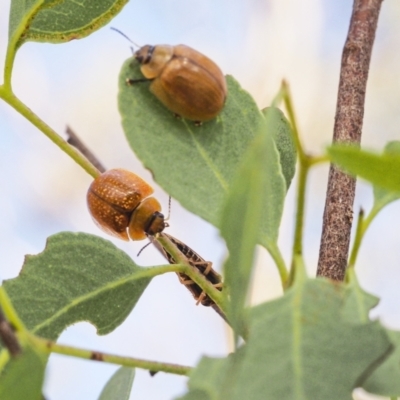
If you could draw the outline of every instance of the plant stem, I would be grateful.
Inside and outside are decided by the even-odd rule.
[[[18,332],[22,332],[26,331],[26,329],[23,323],[20,319],[17,313],[14,308],[10,299],[3,286],[0,286],[0,305],[7,319],[12,325],[16,330]]]
[[[303,238],[304,218],[305,204],[306,186],[309,169],[317,164],[330,161],[327,156],[311,156],[306,153],[302,145],[297,125],[289,87],[287,83],[283,81],[279,92],[272,102],[272,106],[277,106],[283,99],[292,129],[293,139],[295,143],[299,161],[298,183],[297,194],[297,203],[295,229],[293,245],[291,271],[288,279],[286,275],[283,281],[281,270],[277,261],[276,262],[280,271],[282,282],[285,282],[284,289],[292,285],[296,271],[292,270],[298,265],[304,267],[303,252]]]
[[[7,50],[4,68],[4,86],[7,90],[11,91],[11,80],[13,65],[15,58],[16,52],[14,46],[10,46],[10,42],[7,48]]]
[[[324,156],[313,156],[308,159],[308,160],[310,167],[319,164],[327,162],[329,162],[330,159],[329,158],[327,155],[322,155]]]
[[[9,352],[11,356],[15,356],[21,353],[21,347],[14,331],[10,323],[6,319],[1,309],[0,310],[0,342],[6,347]]]
[[[297,200],[297,204],[296,217],[294,238],[293,249],[293,256],[302,256],[303,248],[303,242],[302,244],[303,236],[304,218],[305,202],[306,184],[309,167],[309,164],[304,157],[302,161],[300,158],[299,174],[298,177]]]
[[[100,175],[100,172],[78,151],[74,147],[70,145],[59,135],[17,98],[10,89],[4,86],[0,86],[0,97],[41,131],[63,151],[68,155],[87,172],[94,178]]]
[[[298,129],[296,120],[289,87],[285,80],[282,83],[282,96],[288,115],[291,125],[293,133],[293,138],[295,142],[297,153],[298,151],[298,156],[301,162],[308,158],[304,151],[302,146]]]
[[[355,265],[358,254],[363,238],[371,223],[383,207],[376,207],[374,206],[366,218],[364,218],[364,213],[362,209],[360,210],[357,225],[353,246],[349,260],[348,268],[354,267]]]
[[[3,286],[0,286],[0,305],[3,312],[8,321],[7,323],[11,325],[13,329],[7,332],[10,336],[4,341],[3,335],[0,335],[3,339],[4,343],[8,350],[8,352],[4,350],[0,352],[0,373],[4,367],[10,359],[10,355],[18,355],[20,351],[20,343],[14,331],[24,334],[26,333],[26,329],[24,325],[17,314]],[[11,340],[11,343],[7,343],[6,340]]]
[[[278,269],[278,273],[279,273],[283,289],[284,291],[288,286],[288,282],[289,276],[288,271],[286,265],[279,248],[276,243],[273,243],[268,245],[268,251],[270,255],[274,261]]]
[[[48,353],[55,353],[96,361],[101,361],[120,365],[128,367],[136,367],[149,370],[153,372],[157,372],[160,371],[180,375],[188,375],[192,368],[175,364],[158,362],[146,360],[103,353],[101,352],[77,348],[58,344],[55,342],[32,335],[29,335],[29,339],[33,345],[42,351]]]
[[[352,250],[349,261],[348,268],[353,268],[355,264],[358,253],[361,243],[365,231],[364,222],[364,213],[363,209],[360,209],[359,213],[358,218],[355,236]]]
[[[366,87],[372,50],[380,8],[383,0],[354,0],[353,9],[348,34],[343,51],[333,138],[333,142],[339,142],[359,144],[361,140]],[[336,280],[343,281],[347,262],[352,222],[352,213],[355,191],[356,180],[342,172],[336,166],[331,165],[329,176],[318,265],[317,275],[326,277]]]
[[[188,260],[176,247],[165,235],[161,235],[155,239],[160,243],[161,246],[165,248],[167,252],[171,254],[176,261],[179,262],[181,269],[182,270],[178,271],[183,273],[190,277],[197,285],[201,287],[204,291],[216,304],[224,314],[226,313],[222,311],[227,309],[226,299],[224,295],[220,291],[216,289],[212,283],[208,281],[206,277],[197,269],[191,266],[190,262]]]
[[[303,256],[303,240],[304,218],[305,202],[306,186],[308,171],[313,162],[311,157],[306,154],[303,148],[300,138],[293,107],[289,87],[285,81],[282,82],[282,95],[291,125],[293,134],[293,138],[295,142],[299,160],[299,169],[297,195],[297,203],[295,229],[293,245],[291,270],[290,275],[291,277],[287,285],[291,285],[296,271],[292,270],[298,265],[304,265]],[[318,159],[314,159],[314,163],[321,162],[324,160],[320,158]],[[295,262],[296,258],[300,262]]]

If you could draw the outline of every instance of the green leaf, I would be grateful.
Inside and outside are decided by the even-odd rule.
[[[9,37],[10,43],[13,42],[15,47],[19,47],[23,42],[30,41],[50,42],[57,43],[64,42],[85,37],[97,30],[109,22],[122,8],[126,4],[128,0],[80,0],[79,2],[72,0],[35,0],[12,0],[11,5],[10,16]]]
[[[366,323],[369,321],[369,311],[378,304],[379,300],[378,298],[364,291],[359,284],[354,268],[350,268],[346,273],[349,281],[345,287],[346,295],[342,310],[342,315],[347,322]]]
[[[280,214],[275,211],[282,206],[285,194],[285,186],[278,163],[277,151],[270,133],[280,115],[271,113],[267,118],[265,127],[261,127],[261,132],[252,142],[242,159],[236,176],[231,184],[226,203],[222,213],[221,233],[226,241],[230,254],[229,259],[225,266],[225,282],[230,294],[230,308],[229,313],[230,319],[235,327],[239,328],[243,308],[245,303],[250,275],[252,267],[255,247],[260,236],[260,228],[263,227],[263,232],[266,236],[268,241],[276,242],[280,220]]]
[[[383,208],[388,204],[399,199],[400,197],[400,192],[394,192],[383,189],[378,186],[374,186],[374,204],[373,208],[379,210]],[[400,155],[400,141],[392,141],[386,145],[384,150],[384,154],[395,155]]]
[[[114,373],[105,386],[102,391],[100,395],[99,400],[116,400],[114,399],[123,400],[129,400],[133,382],[135,374],[135,369],[133,368],[121,367]]]
[[[225,358],[214,358],[203,356],[196,368],[191,372],[188,384],[190,391],[184,396],[176,400],[215,400],[230,399],[229,394],[230,388],[234,383],[236,375],[236,370],[240,365],[241,357],[243,354],[243,348]]]
[[[276,114],[276,126],[272,127],[271,132],[280,157],[280,161],[282,172],[286,182],[286,190],[288,190],[295,173],[296,168],[297,154],[296,145],[294,141],[291,127],[289,122],[281,110],[275,107],[268,107],[262,110],[263,115],[267,118],[271,113]]]
[[[19,277],[5,282],[4,286],[19,316],[29,330],[42,337],[55,340],[66,327],[78,321],[87,321],[95,325],[100,335],[109,333],[123,322],[137,302],[149,282],[149,278],[143,278],[142,270],[125,253],[118,249],[110,242],[95,236],[81,233],[64,232],[48,238],[45,250],[37,256],[27,256]]]
[[[185,395],[182,397],[177,398],[176,400],[213,400],[208,394],[203,391],[194,389],[196,390],[194,390],[189,392]]]
[[[390,397],[400,397],[400,332],[388,330],[386,331],[393,345],[394,350],[385,361],[384,363],[380,365],[364,383],[362,387],[369,392],[380,395]]]
[[[400,154],[391,154],[385,153],[380,155],[360,150],[354,146],[344,145],[335,145],[327,149],[328,154],[333,162],[337,164],[351,174],[360,176],[378,187],[392,191],[400,192]]]
[[[155,180],[173,197],[189,210],[215,225],[218,226],[224,201],[237,169],[248,147],[266,122],[251,96],[241,88],[232,77],[227,76],[228,96],[224,109],[216,119],[205,123],[200,127],[196,127],[193,122],[176,119],[149,90],[149,83],[143,83],[127,86],[126,79],[133,79],[142,77],[137,61],[130,59],[123,64],[119,79],[119,107],[122,118],[122,124],[129,143],[146,168],[152,171]],[[267,163],[276,163],[276,173],[284,181],[280,168],[276,150],[274,145],[273,160]],[[283,204],[275,209],[276,218],[280,220]],[[269,231],[263,231],[263,236],[260,240],[265,247]]]
[[[224,360],[207,360],[208,370],[198,368],[192,372],[189,384],[190,391],[201,390],[207,393],[212,400],[235,400],[250,399],[255,400],[308,399],[341,400],[352,399],[352,392],[385,357],[391,349],[391,345],[383,328],[376,322],[361,323],[357,321],[349,321],[347,313],[343,312],[343,306],[357,308],[352,299],[352,289],[344,285],[321,279],[306,279],[297,281],[281,298],[255,307],[252,311],[249,337],[246,345],[235,354]],[[212,374],[220,374],[218,383],[208,380]]]
[[[10,359],[0,376],[0,399],[9,400],[42,400],[42,387],[44,378],[44,374],[48,355],[45,353],[41,353],[36,349],[28,345],[23,348],[23,353]]]
[[[13,40],[15,44],[22,34],[24,30],[24,28],[28,23],[30,19],[37,11],[41,6],[45,0],[12,0],[10,8],[9,29],[9,44]]]

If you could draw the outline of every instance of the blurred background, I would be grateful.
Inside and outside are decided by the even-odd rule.
[[[318,153],[331,142],[342,48],[347,34],[352,2],[323,0],[255,0],[249,1],[213,0],[148,0],[129,3],[109,25],[86,38],[59,45],[28,43],[22,46],[16,58],[13,80],[15,92],[31,109],[60,134],[64,134],[66,124],[70,125],[109,168],[120,167],[130,169],[151,183],[152,178],[128,147],[121,128],[117,105],[117,77],[123,61],[131,56],[130,43],[108,28],[116,27],[141,44],[187,44],[211,57],[226,74],[232,74],[254,97],[261,108],[269,105],[284,77],[290,84],[304,146],[311,152]],[[26,254],[36,254],[43,251],[47,237],[61,231],[81,231],[105,237],[93,223],[87,211],[85,195],[92,178],[6,103],[0,102],[0,221],[0,280],[17,276]],[[99,337],[91,325],[82,322],[69,327],[58,340],[62,343],[124,355],[194,366],[202,355],[225,356],[230,350],[230,333],[213,310],[198,306],[173,273],[154,279],[127,320],[109,336]],[[366,147],[381,150],[388,140],[399,140],[400,66],[400,2],[385,1],[382,8],[369,76],[362,143]],[[371,315],[392,328],[400,329],[400,257],[399,234],[400,204],[396,201],[386,208],[372,225],[362,246],[357,266],[358,275],[363,288],[382,299]],[[95,400],[117,366],[52,355],[48,366],[45,393],[49,400]],[[185,242],[220,270],[226,250],[217,230],[181,207],[173,200],[168,232]],[[312,171],[308,185],[305,233],[305,256],[310,275],[315,275],[318,257],[328,166],[320,166]],[[186,387],[186,378],[160,373],[151,378],[147,371],[137,370],[131,398],[137,400],[168,400],[183,393]],[[281,292],[278,276],[271,260],[263,249],[259,249],[251,299],[253,304],[279,296]],[[287,197],[280,235],[280,246],[288,262],[292,243],[295,182]],[[153,247],[148,247],[137,260],[136,255],[143,243],[123,243],[115,239],[115,245],[127,252],[139,265],[157,265],[165,262]],[[9,4],[3,0],[0,4],[0,62],[4,61],[7,43]],[[358,182],[355,212],[361,207],[368,211],[372,203],[372,190],[368,185]],[[157,195],[166,210],[169,196],[153,183]],[[378,399],[357,390],[356,399]]]

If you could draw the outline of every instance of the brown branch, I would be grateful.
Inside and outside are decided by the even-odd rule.
[[[11,356],[16,356],[22,352],[21,348],[17,338],[15,334],[14,330],[10,324],[6,319],[1,309],[0,312],[0,341],[8,350]]]
[[[366,87],[372,50],[380,8],[383,0],[354,0],[353,8],[348,35],[343,51],[333,138],[333,142],[342,142],[359,144],[361,140]],[[335,165],[331,165],[329,175],[321,241],[317,275],[341,281],[344,279],[348,256],[356,180],[340,171]]]
[[[75,132],[67,125],[66,129],[66,133],[68,137],[67,140],[68,143],[76,148],[102,173],[106,171],[105,167],[102,164],[98,159],[90,150],[81,140]]]

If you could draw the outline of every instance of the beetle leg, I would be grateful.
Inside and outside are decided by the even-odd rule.
[[[201,303],[207,295],[204,291],[203,291],[198,298],[196,304],[197,305]],[[220,283],[214,284],[213,287],[219,290],[222,290],[223,284],[221,281]]]
[[[193,284],[194,284],[194,281],[190,279],[186,279],[186,277],[183,277],[179,276],[180,283],[186,286]]]
[[[206,265],[206,269],[205,267],[204,272],[200,272],[205,276],[207,276],[212,269],[212,262],[203,261],[199,261],[197,262],[192,262],[192,265],[197,266],[202,266]]]
[[[202,121],[194,121],[194,125],[197,127],[200,127],[202,125]]]
[[[203,274],[204,274],[206,277],[211,270],[212,268],[212,264],[210,261],[209,263],[208,261],[207,266]]]
[[[198,298],[196,302],[196,306],[199,305],[206,296],[206,293],[203,291]]]
[[[126,80],[126,84],[129,86],[133,85],[137,83],[147,82],[151,80],[149,79],[143,78],[137,79],[133,79],[127,78]]]

